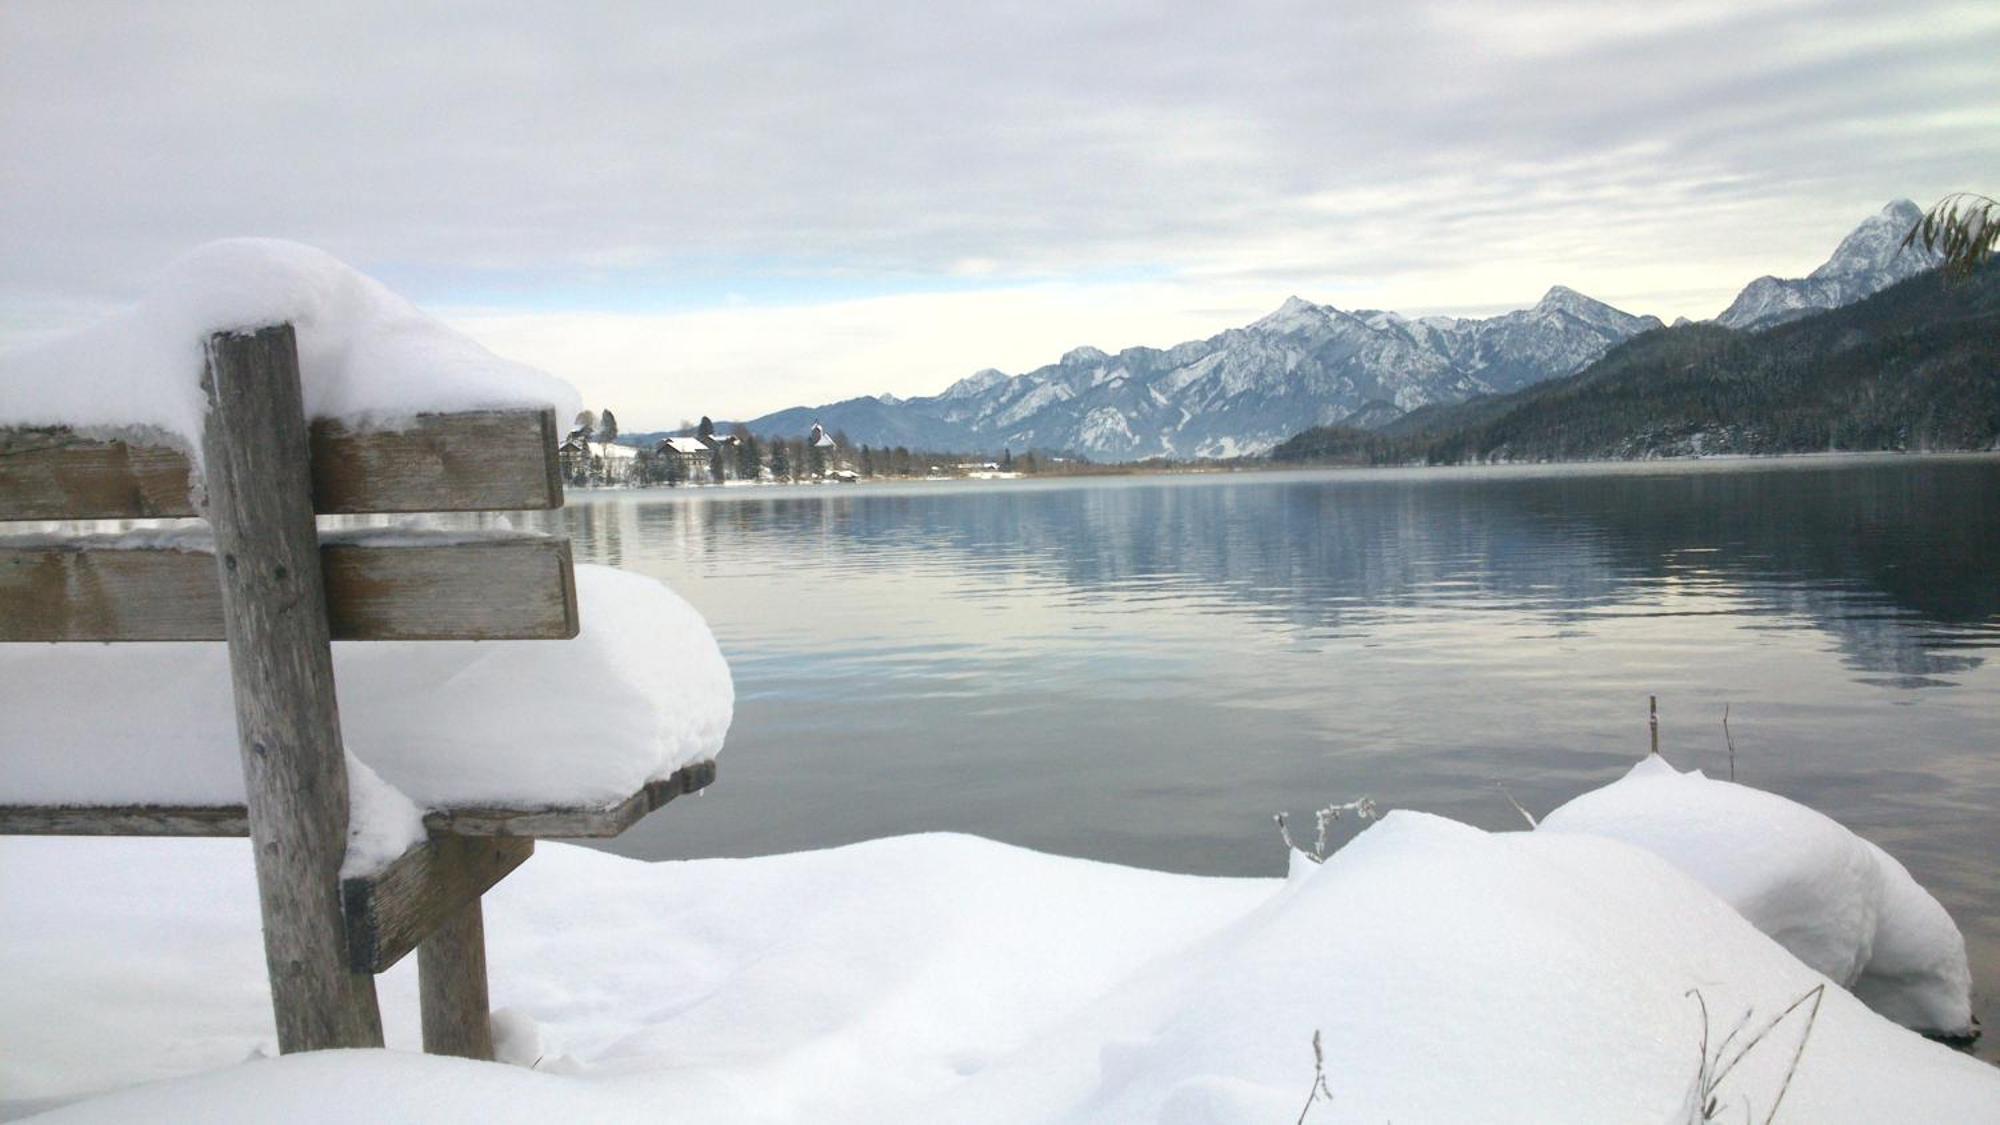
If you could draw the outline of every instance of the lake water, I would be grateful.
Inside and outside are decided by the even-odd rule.
[[[579,557],[666,579],[706,615],[734,669],[739,703],[717,787],[651,818],[611,846],[647,858],[780,852],[945,828],[1055,852],[1187,872],[1278,875],[1285,862],[1270,816],[1361,796],[1500,829],[1522,826],[1498,786],[1537,814],[1616,777],[1647,750],[1647,695],[1659,697],[1662,750],[1675,765],[1730,775],[1722,718],[1728,706],[1737,778],[1818,807],[1890,849],[1949,906],[1971,942],[1989,1036],[1980,1053],[2000,1055],[2000,876],[2000,459],[1898,457],[1531,469],[1349,471],[881,486],[580,493],[549,520],[573,536]]]

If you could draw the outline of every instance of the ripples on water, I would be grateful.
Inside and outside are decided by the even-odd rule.
[[[1276,874],[1283,864],[1269,816],[1360,795],[1500,829],[1518,826],[1497,785],[1537,812],[1614,778],[1646,749],[1646,695],[1660,696],[1663,750],[1674,763],[1729,775],[1721,717],[1729,705],[1738,777],[1821,808],[1889,847],[1945,899],[1972,939],[1984,995],[2000,990],[2000,909],[1993,900],[2000,843],[2000,672],[2000,460],[1897,458],[1530,470],[1344,472],[1041,482],[580,494],[549,521],[574,536],[579,556],[663,577],[707,614],[734,668],[740,701],[719,787],[644,823],[616,846],[652,857],[784,851],[926,829],[962,830],[1062,853],[1210,874]]]

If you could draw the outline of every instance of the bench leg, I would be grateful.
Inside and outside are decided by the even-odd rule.
[[[491,1061],[494,1056],[490,1019],[481,901],[475,896],[441,923],[418,947],[423,1047],[427,1053]]]

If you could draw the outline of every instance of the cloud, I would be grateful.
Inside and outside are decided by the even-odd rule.
[[[1196,310],[1262,308],[1286,295],[1415,311],[1524,302],[1558,281],[1639,311],[1709,316],[1750,276],[1809,270],[1850,225],[1891,197],[1983,188],[2000,159],[2000,10],[1989,4],[1823,0],[1742,3],[916,5],[892,3],[525,6],[483,11],[410,4],[116,6],[12,0],[0,15],[0,334],[19,341],[63,310],[122,298],[173,255],[214,236],[267,233],[322,245],[433,307],[496,306],[561,369],[596,370],[606,345],[563,333],[589,325],[712,331],[761,356],[757,387],[805,400],[843,372],[842,394],[919,381],[922,392],[978,366],[1033,366],[1073,343],[1157,327],[1159,345],[1218,326]],[[679,394],[632,381],[620,415],[673,412]],[[935,332],[923,317],[984,302],[993,323]],[[739,382],[707,389],[719,413],[765,401],[763,389],[729,406]],[[1025,360],[1007,342],[1052,338],[1059,325],[1070,337]],[[830,328],[860,308],[875,316],[865,333]],[[629,347],[634,356],[681,347],[666,334]],[[833,351],[776,347],[787,333]],[[1126,302],[1157,297],[1175,304],[1148,312]]]

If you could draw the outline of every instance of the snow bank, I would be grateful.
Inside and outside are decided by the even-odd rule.
[[[290,321],[296,329],[305,407],[309,417],[340,417],[359,427],[396,428],[421,412],[512,407],[553,407],[564,420],[580,409],[575,390],[548,374],[502,358],[429,317],[378,283],[318,249],[274,239],[232,239],[205,244],[167,266],[135,305],[85,330],[38,347],[0,356],[0,425],[67,425],[102,433],[149,427],[177,440],[198,456],[206,402],[200,386],[204,344],[210,333]]]
[[[1963,937],[1943,907],[1891,856],[1826,816],[1775,794],[1705,777],[1699,770],[1683,774],[1655,755],[1637,764],[1621,781],[1580,796],[1542,818],[1540,831],[1608,836],[1645,848],[1692,876],[1797,957],[1899,1023],[1924,1031],[1960,1036],[1971,1031],[1971,980]]]
[[[623,799],[653,779],[719,752],[733,713],[733,681],[707,625],[691,606],[651,578],[603,567],[576,566],[581,633],[568,641],[336,643],[333,647],[342,732],[348,749],[392,787],[424,807],[472,804],[522,807],[552,803],[599,805]],[[219,643],[0,645],[0,804],[230,804],[244,801],[226,647]]]
[[[1291,880],[1226,880],[1162,874],[1047,856],[957,835],[907,837],[794,856],[650,864],[549,844],[486,898],[494,998],[522,1068],[374,1051],[242,1061],[271,1041],[249,855],[242,841],[0,839],[0,967],[14,992],[0,1010],[0,1089],[25,1104],[172,1075],[227,1068],[69,1106],[50,1121],[622,1120],[671,1115],[686,1122],[1260,1122],[1296,1120],[1313,1076],[1312,1033],[1322,1033],[1332,1101],[1314,1107],[1310,1122],[1683,1121],[1704,1026],[1689,989],[1701,990],[1717,1041],[1746,1009],[1766,1019],[1824,980],[1663,859],[1615,840],[1559,832],[1491,834],[1430,816],[1395,813],[1320,866],[1301,864]],[[2000,1072],[1892,1025],[1843,992],[1829,991],[1784,1101],[1783,1121],[1990,1120],[2000,1113]],[[1803,1024],[1784,1023],[1716,1091],[1723,1104],[1769,1109]],[[391,1047],[415,1044],[415,977],[402,965],[382,979]]]

